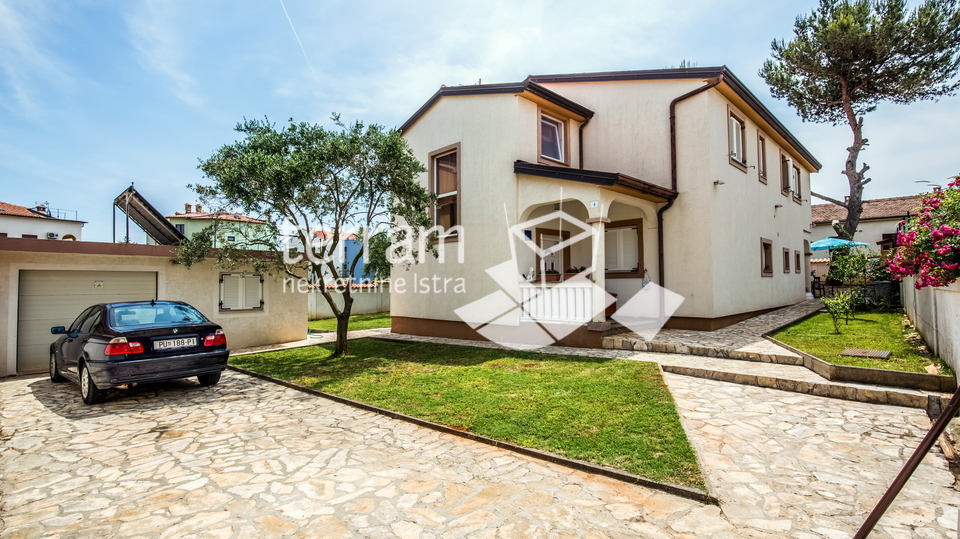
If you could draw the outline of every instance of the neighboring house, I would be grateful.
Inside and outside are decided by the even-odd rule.
[[[81,240],[82,234],[83,221],[58,218],[54,216],[48,207],[41,205],[30,208],[0,201],[0,237],[36,239],[46,239],[76,241]]]
[[[854,240],[870,244],[866,248],[876,254],[885,257],[895,245],[898,225],[921,206],[919,194],[908,196],[863,200],[863,210]],[[831,223],[835,220],[843,227],[847,213],[845,208],[831,203],[815,205],[811,206],[812,218],[811,241],[816,241],[837,235]],[[814,251],[812,263],[817,275],[823,275],[828,271],[829,261],[829,251]]]
[[[217,212],[204,212],[201,204],[197,204],[195,211],[192,204],[186,203],[184,212],[177,212],[173,215],[165,217],[180,233],[189,239],[194,234],[212,225],[214,221],[219,220],[227,225],[219,238],[215,237],[213,247],[219,247],[221,241],[229,243],[242,243],[259,239],[271,245],[255,244],[248,244],[244,247],[249,250],[276,250],[275,241],[270,236],[266,221],[235,213]],[[148,234],[146,244],[157,244]]]
[[[352,283],[363,283],[373,281],[375,276],[366,274],[366,268],[362,256],[351,274],[349,269],[354,259],[363,249],[363,240],[359,238],[354,234],[346,233],[341,233],[340,238],[333,255],[333,263],[338,268],[338,272],[341,277],[346,277],[348,274],[352,276]],[[332,238],[333,234],[329,232],[324,232],[316,231],[315,236],[323,240],[328,241]],[[325,278],[330,282],[332,273],[326,268],[324,268]]]
[[[0,376],[46,371],[50,345],[57,336],[49,334],[52,326],[68,326],[84,308],[97,303],[156,299],[185,301],[197,308],[206,316],[223,327],[231,349],[300,340],[307,336],[307,294],[295,292],[284,285],[283,279],[254,273],[219,269],[209,260],[188,268],[174,262],[174,246],[87,242],[53,242],[37,239],[0,238],[0,296],[6,300],[0,311],[0,364]]]
[[[463,228],[442,238],[443,262],[430,257],[406,269],[394,266],[391,282],[394,332],[479,339],[475,323],[467,324],[453,311],[497,292],[502,287],[485,270],[513,259],[522,275],[541,262],[521,239],[512,241],[507,228],[520,224],[527,242],[544,249],[570,238],[570,225],[550,216],[557,209],[587,225],[604,241],[582,242],[544,255],[544,267],[557,269],[604,264],[589,277],[600,289],[616,294],[619,308],[642,288],[644,276],[685,298],[666,327],[713,330],[767,311],[802,301],[809,286],[807,257],[810,234],[809,174],[819,170],[821,164],[726,67],[531,76],[519,83],[442,87],[400,129],[415,154],[429,169],[419,181],[440,198],[434,215],[437,225]],[[577,298],[554,297],[558,320],[583,324],[560,343],[599,347],[605,324],[602,299],[586,285]],[[489,323],[522,329],[540,306],[530,305]],[[453,278],[464,278],[461,291],[444,284]],[[411,280],[427,277],[429,286],[411,286]],[[463,246],[464,263],[457,263],[456,252]],[[585,315],[576,301],[593,307]]]

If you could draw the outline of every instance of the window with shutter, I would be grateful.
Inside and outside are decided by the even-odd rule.
[[[747,159],[744,144],[746,122],[743,118],[730,108],[728,118],[728,130],[729,146],[728,153],[730,163],[745,173],[747,170],[746,165]]]
[[[259,310],[263,308],[263,280],[260,274],[221,274],[220,310],[224,311],[247,310]]]
[[[639,225],[606,228],[605,234],[605,268],[607,273],[640,273],[640,248]]]

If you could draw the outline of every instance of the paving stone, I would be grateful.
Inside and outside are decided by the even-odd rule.
[[[105,405],[88,407],[79,402],[75,385],[54,385],[42,377],[18,377],[0,381],[0,433],[11,439],[0,443],[0,516],[4,521],[0,538],[104,536],[119,537],[391,537],[433,539],[444,537],[515,537],[581,539],[589,537],[764,538],[788,536],[804,539],[851,536],[930,424],[921,411],[825,398],[670,374],[664,375],[719,508],[603,477],[594,476],[349,407],[229,371],[218,386],[203,388],[188,380],[115,392]],[[877,537],[955,537],[960,494],[941,454],[930,454],[873,535]],[[798,366],[674,354],[551,347],[543,351],[647,360],[719,370],[738,364],[742,375],[819,383],[811,372]],[[494,348],[498,345],[474,342],[470,345]],[[431,342],[465,342],[429,338]]]

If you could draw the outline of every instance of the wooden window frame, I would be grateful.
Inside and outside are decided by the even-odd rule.
[[[463,157],[460,141],[433,151],[428,154],[428,190],[431,194],[436,195],[437,185],[436,170],[435,159],[452,153],[457,153],[457,176],[456,180],[457,184],[453,202],[456,204],[456,223],[454,227],[462,225],[462,169]],[[459,235],[455,232],[442,236],[438,235],[433,241],[448,242],[454,242],[459,241]],[[430,210],[431,220],[434,226],[438,226],[437,219],[437,205],[431,205]]]
[[[798,204],[802,204],[802,172],[799,166],[795,162],[791,162],[791,173],[796,172],[796,190],[793,189],[793,185],[791,185],[791,189],[792,197],[793,201]],[[793,183],[791,175],[791,184]]]
[[[537,155],[539,164],[570,167],[570,118],[555,111],[538,106],[537,123]],[[563,156],[563,160],[559,161],[542,155],[542,120],[543,116],[560,123],[563,131],[561,135],[563,140],[562,148]]]
[[[561,242],[565,242],[570,239],[570,231],[566,230],[562,231],[554,229],[535,228],[535,243],[542,251],[543,247],[541,241],[543,235],[547,235],[556,236],[561,238]],[[569,245],[562,249],[562,256],[564,260],[563,266],[570,266],[571,249]],[[535,272],[539,275],[541,259],[538,253],[535,256]],[[562,281],[566,267],[562,267],[559,271],[560,276],[558,280]]]
[[[772,240],[760,237],[761,257],[761,261],[760,268],[762,277],[773,277],[774,274],[772,265],[773,261],[773,244]]]
[[[767,178],[768,174],[766,154],[766,139],[758,129],[758,145],[757,168],[759,181],[764,184],[769,183]]]
[[[746,131],[747,123],[744,115],[741,114],[732,107],[728,105],[727,110],[727,115],[726,128],[728,136],[728,160],[730,164],[742,172],[747,173],[748,154],[745,142],[746,140]],[[736,120],[740,126],[740,144],[742,156],[742,161],[734,158],[734,141],[731,135],[731,119]]]
[[[790,171],[791,161],[788,155],[781,150],[779,153],[779,166],[781,185],[781,193],[785,196],[790,196]]]
[[[794,250],[794,266],[795,264],[794,273],[801,273],[801,269],[802,261],[801,252],[798,250]]]
[[[790,248],[782,248],[783,258],[783,273],[787,274],[791,273],[791,258],[792,254]]]
[[[605,230],[609,228],[619,228],[633,226],[637,226],[638,248],[638,270],[634,272],[624,272],[620,271],[608,272],[604,272],[606,279],[642,278],[644,271],[643,230],[643,219],[632,219],[619,221],[609,223],[604,226]]]

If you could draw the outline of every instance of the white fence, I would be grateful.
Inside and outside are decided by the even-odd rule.
[[[388,283],[375,288],[359,288],[351,290],[351,295],[354,300],[350,315],[390,312],[390,291]],[[308,294],[308,320],[314,320],[328,318],[332,318],[334,315],[327,301],[319,291],[313,291]],[[343,301],[342,294],[335,292],[334,297],[339,308],[343,308]]]
[[[567,283],[552,285],[521,284],[520,288],[524,319],[533,319],[543,322],[578,322],[583,323],[592,321],[592,281],[583,283]]]
[[[908,316],[912,321],[928,346],[937,354],[956,372],[960,373],[960,283],[955,283],[947,287],[914,289],[914,278],[907,278],[903,280],[901,291],[903,303]]]

